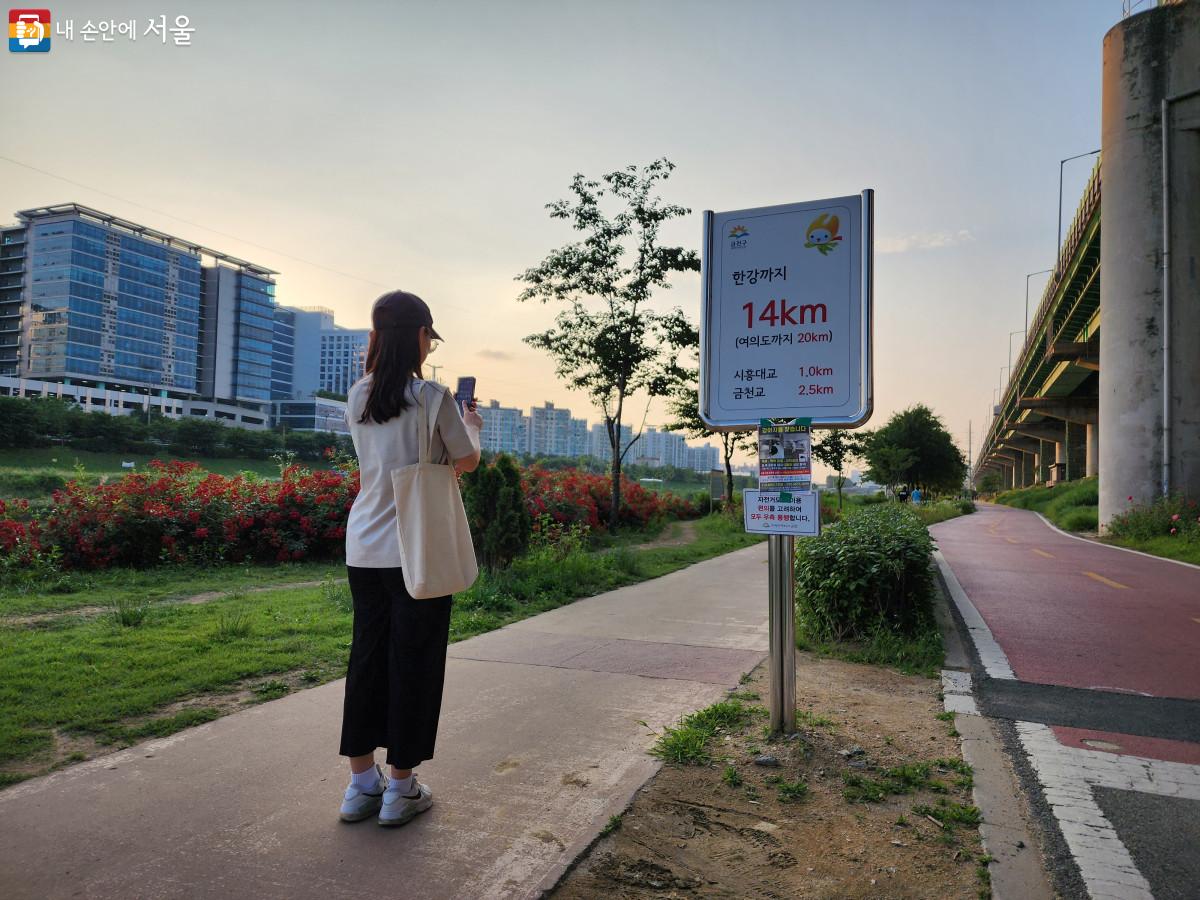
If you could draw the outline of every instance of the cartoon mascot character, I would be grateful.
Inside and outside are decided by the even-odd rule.
[[[821,214],[808,226],[804,248],[816,248],[822,255],[827,255],[834,250],[842,238],[838,233],[839,229],[839,222],[838,217]]]

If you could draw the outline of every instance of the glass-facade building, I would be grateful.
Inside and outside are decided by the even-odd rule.
[[[238,271],[236,281],[236,319],[233,381],[235,399],[269,401],[272,397],[272,369],[275,335],[275,284],[267,278],[245,271]]]
[[[26,227],[25,318],[23,325],[22,375],[45,380],[79,379],[190,393],[197,391],[201,261],[199,252],[152,232],[139,234],[133,229],[88,215],[77,208],[51,208],[18,214]]]
[[[280,306],[274,310],[274,330],[272,346],[271,387],[271,400],[292,400],[294,392],[294,377],[296,342],[296,327],[297,311]]]

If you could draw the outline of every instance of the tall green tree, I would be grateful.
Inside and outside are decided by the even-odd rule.
[[[601,412],[612,451],[612,500],[609,529],[616,532],[620,508],[622,460],[635,441],[622,448],[620,438],[628,398],[641,391],[652,397],[667,395],[676,381],[679,353],[687,349],[694,330],[678,306],[663,313],[649,306],[655,291],[668,289],[671,273],[700,270],[696,252],[680,247],[659,245],[659,232],[662,224],[691,213],[688,208],[663,202],[655,193],[675,167],[669,160],[659,159],[644,167],[630,166],[603,176],[598,182],[577,173],[571,184],[570,197],[546,205],[552,218],[568,221],[581,238],[552,251],[539,264],[516,277],[527,285],[517,299],[551,301],[564,305],[550,329],[527,337],[526,342],[547,352],[555,359],[557,375],[573,389],[584,391]]]
[[[876,480],[889,485],[905,484],[920,487],[928,491],[956,492],[960,489],[967,470],[966,460],[939,418],[926,406],[918,404],[893,415],[886,425],[864,435],[864,455]]]
[[[824,430],[824,437],[812,443],[812,454],[816,459],[835,471],[835,482],[839,510],[843,505],[843,489],[846,478],[845,467],[853,460],[860,457],[863,451],[861,441],[857,435],[841,429]]]

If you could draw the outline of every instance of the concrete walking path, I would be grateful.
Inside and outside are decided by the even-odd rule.
[[[596,596],[451,646],[436,758],[419,769],[436,796],[433,809],[402,829],[381,829],[371,820],[347,826],[336,818],[348,771],[337,752],[344,682],[340,680],[0,791],[0,893],[7,899],[68,897],[109,898],[206,897],[237,898],[498,898],[538,896],[655,771],[658,763],[645,752],[654,739],[640,719],[655,729],[718,699],[765,656],[767,645],[767,547],[763,543],[648,582]]]

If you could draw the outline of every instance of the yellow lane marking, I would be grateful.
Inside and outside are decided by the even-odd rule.
[[[1012,544],[1017,544],[1020,542],[1010,537],[1005,537],[1006,541]]]
[[[1198,624],[1200,624],[1200,618],[1193,617],[1193,619],[1192,620]]]
[[[1097,581],[1117,589],[1128,589],[1128,586],[1112,580],[1091,571],[1084,571],[1083,574]]]
[[[1051,559],[1056,558],[1051,554],[1038,548],[1032,548],[1032,552],[1041,556],[1045,558],[1049,558]]]

